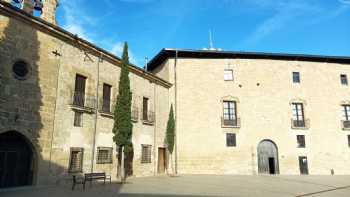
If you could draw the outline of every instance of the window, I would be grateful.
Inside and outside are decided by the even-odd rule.
[[[142,145],[141,163],[151,163],[151,156],[152,146],[150,145]]]
[[[110,147],[98,147],[97,150],[97,163],[100,164],[108,164],[112,163],[112,150],[114,150]]]
[[[83,154],[83,148],[71,148],[70,153],[69,171],[70,172],[82,172]]]
[[[12,70],[14,75],[16,79],[22,80],[26,79],[27,76],[29,72],[29,65],[25,62],[20,60],[20,61],[15,62],[13,65]]]
[[[350,135],[347,136],[348,140],[348,145],[350,148]]]
[[[224,72],[224,80],[227,81],[232,81],[233,79],[233,70],[231,69],[225,69]]]
[[[103,84],[103,98],[102,111],[105,112],[109,112],[107,113],[111,112],[110,105],[111,107],[110,103],[111,104],[110,100],[111,96],[111,86],[107,84]]]
[[[142,115],[143,119],[144,120],[148,120],[148,103],[149,99],[145,97],[143,97],[143,117]]]
[[[350,105],[342,105],[342,119],[345,121],[350,121]]]
[[[75,85],[74,96],[73,100],[73,104],[79,106],[84,107],[85,99],[85,91],[86,81],[86,77],[85,77],[81,75],[77,74],[76,76]]]
[[[348,83],[347,76],[346,74],[341,74],[340,77],[341,83],[342,85],[346,85],[347,87]]]
[[[223,101],[223,112],[224,120],[236,120],[236,102],[234,101]]]
[[[77,127],[82,127],[82,119],[83,113],[78,111],[74,111],[74,126]]]
[[[300,83],[300,73],[298,72],[293,72],[293,83]]]
[[[297,138],[298,148],[305,148],[305,136],[303,135],[297,135]]]
[[[293,120],[304,121],[304,115],[303,104],[301,103],[294,103],[292,104],[293,108]]]
[[[226,133],[226,146],[229,147],[235,147],[236,145],[236,134],[232,133]]]

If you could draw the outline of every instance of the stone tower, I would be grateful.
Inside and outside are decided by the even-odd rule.
[[[50,23],[55,24],[56,24],[56,9],[58,5],[58,0],[42,0],[43,4],[43,11],[40,17],[44,20]],[[34,2],[33,0],[23,0],[22,3],[22,7],[24,11],[30,14],[33,14]],[[12,0],[3,0],[8,3],[12,3]]]
[[[44,4],[43,10],[43,14],[42,12],[41,18],[46,21],[53,24],[56,24],[56,9],[58,5],[58,0],[43,0],[43,6]]]

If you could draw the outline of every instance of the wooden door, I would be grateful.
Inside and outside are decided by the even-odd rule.
[[[161,174],[165,173],[166,165],[166,154],[165,156],[166,151],[165,150],[167,149],[163,148],[158,148],[158,173]]]

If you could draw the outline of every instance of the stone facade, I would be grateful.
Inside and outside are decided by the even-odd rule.
[[[177,160],[179,173],[212,174],[258,174],[258,164],[257,151],[259,142],[263,140],[269,140],[274,142],[278,149],[279,174],[300,174],[298,156],[307,156],[309,174],[350,174],[350,152],[348,137],[350,131],[342,129],[342,105],[349,104],[350,93],[348,85],[341,85],[340,74],[350,75],[350,63],[337,63],[290,60],[277,60],[265,58],[212,58],[208,57],[202,58],[204,54],[199,54],[198,57],[183,57],[179,56],[176,60],[173,55],[153,65],[152,72],[175,85],[170,88],[170,102],[176,103]],[[223,100],[232,100],[237,102],[237,116],[240,120],[239,128],[227,128],[222,126],[223,106]],[[291,129],[292,102],[300,102],[304,104],[304,115],[309,124],[309,128],[301,129]],[[226,147],[226,133],[236,133],[236,147]],[[233,70],[234,81],[224,81],[224,69]],[[297,135],[305,135],[306,148],[297,147]],[[301,83],[292,83],[292,72],[300,72]]]
[[[117,153],[115,145],[112,139],[113,118],[112,114],[102,112],[100,107],[102,103],[103,83],[111,85],[111,103],[114,104],[118,91],[118,84],[120,72],[120,59],[57,27],[13,9],[9,5],[0,3],[0,103],[0,134],[10,131],[15,131],[25,136],[33,148],[34,156],[32,168],[34,175],[33,184],[46,184],[59,183],[70,177],[69,168],[71,148],[83,148],[82,172],[99,172],[103,171],[111,175],[114,180],[117,176]],[[134,148],[133,171],[133,176],[148,176],[157,174],[158,147],[164,148],[164,141],[167,119],[169,111],[168,90],[171,84],[145,71],[134,66],[130,66],[130,74],[131,88],[133,95],[133,107],[138,115],[133,124],[133,133],[132,140]],[[87,77],[85,101],[93,106],[89,109],[72,106],[72,98],[75,86],[75,78],[77,74]],[[97,164],[97,147],[112,147],[112,163],[104,164]],[[142,107],[143,97],[147,97],[149,101],[148,112],[154,112],[155,120],[150,123],[142,120]],[[20,78],[14,74],[14,63],[20,61],[26,62],[29,72],[25,77]],[[141,144],[152,145],[151,163],[141,163]],[[75,111],[82,112],[82,127],[73,126]],[[52,18],[47,22],[53,22]]]

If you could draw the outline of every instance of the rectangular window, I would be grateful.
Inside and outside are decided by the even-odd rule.
[[[143,117],[142,115],[143,119],[144,120],[148,120],[148,103],[149,99],[145,97],[143,97]]]
[[[226,146],[229,147],[235,147],[236,145],[236,134],[232,133],[226,133]]]
[[[299,156],[299,161],[300,173],[306,175],[308,174],[308,164],[307,157],[305,156]]]
[[[108,164],[112,163],[112,150],[114,150],[110,147],[98,147],[97,150],[97,163],[100,164]]]
[[[348,145],[350,148],[350,135],[347,136],[348,140]]]
[[[141,159],[141,163],[151,163],[151,158],[152,146],[150,145],[144,145],[143,143],[142,148]]]
[[[83,156],[83,148],[71,148],[70,153],[69,171],[70,172],[82,172]]]
[[[82,127],[82,120],[83,112],[75,111],[74,112],[74,126],[77,127]]]
[[[223,101],[223,114],[224,120],[236,120],[236,102],[234,101]]]
[[[103,98],[102,111],[105,112],[109,112],[107,113],[111,112],[110,105],[111,107],[110,97],[111,99],[111,87],[113,87],[107,84],[103,84]]]
[[[293,72],[292,76],[293,74],[293,83],[300,83],[300,73],[298,72]]]
[[[348,83],[347,76],[346,74],[341,74],[340,77],[341,83],[342,85],[346,85],[347,87]]]
[[[343,105],[342,108],[342,119],[345,121],[350,121],[350,105]]]
[[[224,72],[224,80],[227,81],[232,81],[233,79],[233,70],[231,69],[225,69]]]
[[[84,107],[85,99],[85,92],[86,80],[87,78],[81,75],[77,74],[76,76],[75,83],[75,88],[74,93],[73,104],[79,106]]]
[[[294,103],[292,104],[293,108],[293,120],[304,121],[304,113],[303,104],[301,103]]]
[[[297,138],[298,148],[305,148],[305,136],[303,135],[297,135]]]

